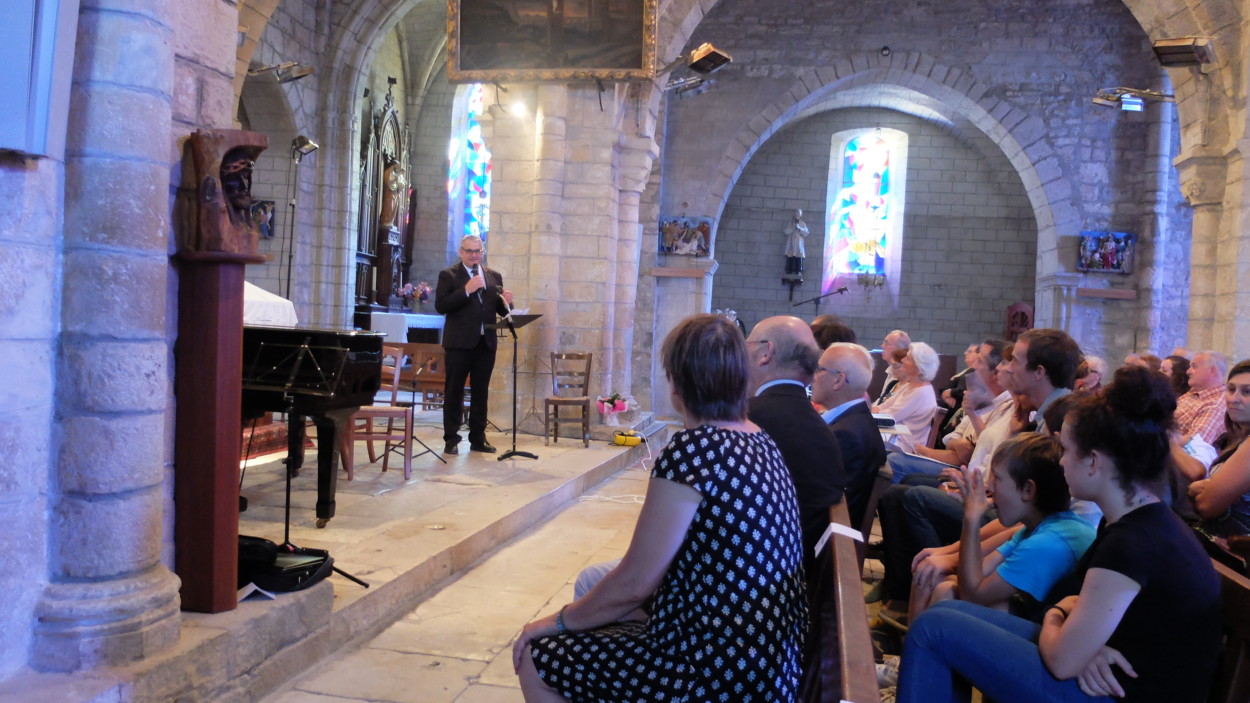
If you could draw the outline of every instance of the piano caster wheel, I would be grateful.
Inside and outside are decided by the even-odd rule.
[[[325,527],[329,520],[328,518],[318,518],[315,523],[315,526],[320,529]]]

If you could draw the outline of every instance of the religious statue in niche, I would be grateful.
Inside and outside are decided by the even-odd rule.
[[[184,148],[184,167],[178,219],[182,230],[180,237],[182,250],[256,255],[258,234],[253,208],[255,204],[251,194],[252,176],[256,158],[268,147],[267,135],[241,130],[200,130],[191,135]]]
[[[661,218],[659,226],[660,232],[659,252],[690,256],[706,256],[710,253],[711,237],[711,218]]]
[[[1102,231],[1082,231],[1079,236],[1080,242],[1078,253],[1077,271],[1127,274],[1131,272],[1136,239],[1136,235],[1131,233]]]
[[[796,209],[790,222],[783,231],[787,238],[785,253],[786,258],[785,275],[790,276],[795,276],[801,279],[804,268],[805,252],[805,245],[804,241],[810,233],[809,228],[802,218],[804,212],[800,209]]]

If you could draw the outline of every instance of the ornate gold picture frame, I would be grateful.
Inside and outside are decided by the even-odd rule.
[[[656,56],[656,0],[448,0],[448,75],[451,83],[482,83],[596,80],[649,80],[654,77]]]

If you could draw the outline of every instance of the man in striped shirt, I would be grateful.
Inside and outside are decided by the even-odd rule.
[[[1226,411],[1224,392],[1224,382],[1227,371],[1227,359],[1220,352],[1204,351],[1195,356],[1187,372],[1191,390],[1178,398],[1175,414],[1177,425],[1183,436],[1182,445],[1193,435],[1201,436],[1204,441],[1212,445],[1225,430],[1224,419]]]

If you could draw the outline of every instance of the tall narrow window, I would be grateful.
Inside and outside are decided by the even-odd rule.
[[[483,110],[483,87],[480,83],[459,87],[453,106],[453,126],[448,155],[449,167],[447,186],[449,202],[449,240],[454,250],[464,235],[474,234],[485,238],[489,228],[491,184],[491,154],[485,142],[478,117]]]
[[[826,237],[822,291],[826,293],[849,281],[876,286],[889,285],[896,298],[901,247],[908,134],[897,130],[879,128],[843,131],[832,136],[826,216]]]

